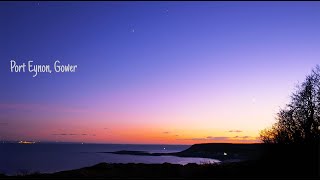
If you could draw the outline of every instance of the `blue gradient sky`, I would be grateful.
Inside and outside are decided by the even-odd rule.
[[[320,62],[320,2],[73,2],[0,2],[0,81],[1,85],[0,104],[0,139],[15,139],[120,143],[157,143],[188,144],[202,141],[247,142],[256,141],[259,131],[274,122],[275,113],[288,102],[296,84],[302,81],[315,65]],[[50,74],[42,73],[33,79],[32,73],[10,73],[10,59],[22,63],[32,59],[37,64],[53,64],[57,59],[66,64],[78,64],[77,73],[58,73]],[[83,136],[77,135],[56,135],[59,134],[88,134]],[[231,130],[239,130],[242,132],[228,132]]]

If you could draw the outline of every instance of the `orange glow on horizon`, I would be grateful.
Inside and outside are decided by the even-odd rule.
[[[154,128],[153,126],[137,127],[116,127],[108,129],[100,128],[99,130],[89,131],[80,131],[82,130],[72,131],[70,130],[66,131],[54,132],[50,134],[45,130],[31,133],[29,132],[29,136],[22,138],[34,141],[43,141],[66,142],[102,143],[123,144],[189,144],[187,145],[202,143],[257,143],[261,142],[257,138],[257,134],[254,132],[236,130],[231,132],[223,130],[205,129],[178,129],[166,130],[163,128]],[[36,138],[41,134],[42,139]]]

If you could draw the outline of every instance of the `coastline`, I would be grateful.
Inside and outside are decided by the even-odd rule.
[[[262,155],[263,151],[263,146],[265,145],[259,143],[255,144],[243,144],[221,143],[207,143],[205,144],[195,144],[185,150],[179,152],[165,153],[152,153],[145,151],[130,151],[124,150],[112,152],[97,152],[100,153],[106,153],[126,155],[149,156],[168,156],[185,157],[204,158],[208,158],[221,161],[222,162],[229,162],[233,160],[241,161],[258,159]]]
[[[285,178],[319,178],[319,145],[305,145],[301,146],[283,145],[251,144],[223,144],[209,143],[207,144],[196,144],[183,151],[169,154],[184,157],[207,157],[215,158],[219,156],[227,158],[221,160],[222,163],[201,163],[203,164],[190,163],[185,165],[165,163],[159,164],[129,163],[99,163],[95,165],[78,169],[63,171],[52,173],[28,173],[15,176],[10,176],[0,175],[1,178],[19,177],[26,178],[115,178],[195,178],[256,178],[272,178],[276,177]],[[154,156],[169,155],[166,153],[151,153],[140,151],[120,151],[116,152],[102,152],[105,153],[129,154],[147,156]],[[233,157],[247,157],[239,162],[230,162]],[[227,152],[227,156],[221,156],[221,152]]]

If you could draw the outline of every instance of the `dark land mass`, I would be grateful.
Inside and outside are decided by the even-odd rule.
[[[185,150],[180,152],[166,153],[151,153],[143,151],[127,151],[125,150],[113,152],[100,152],[103,153],[124,154],[131,155],[154,156],[166,156],[189,157],[195,157],[208,158],[217,159],[223,162],[228,162],[231,160],[253,160],[258,159],[263,155],[265,149],[264,144],[240,144],[220,143],[210,143],[206,144],[196,144]]]
[[[0,175],[0,178],[48,178],[52,179],[61,178],[199,178],[222,179],[226,178],[230,179],[257,178],[279,178],[302,179],[306,178],[316,179],[320,179],[319,160],[319,144],[315,145],[278,145],[256,144],[197,144],[192,146],[187,150],[176,153],[170,153],[170,155],[175,155],[181,157],[201,157],[212,158],[223,157],[222,162],[225,163],[215,164],[205,163],[200,165],[192,163],[186,165],[172,164],[167,163],[161,164],[134,164],[136,163],[121,164],[101,163],[91,167],[87,167],[79,169],[46,174],[32,174],[21,176],[10,176]],[[155,156],[169,155],[165,153],[151,153],[140,151],[119,151],[113,153],[120,154],[149,155]],[[241,158],[242,162],[228,162],[232,157]],[[226,157],[222,153],[227,152]]]

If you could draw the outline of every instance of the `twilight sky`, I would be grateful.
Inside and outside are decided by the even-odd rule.
[[[190,144],[204,142],[256,142],[259,131],[275,122],[275,116],[279,109],[289,102],[291,93],[320,60],[320,2],[39,2],[0,2],[0,140],[69,141],[80,142],[115,143]],[[18,64],[27,63],[30,59],[36,64],[49,64],[53,68],[53,64],[57,59],[63,64],[73,64],[78,66],[76,73],[40,73],[34,78],[30,72],[21,73],[10,72],[10,62],[13,58]]]

